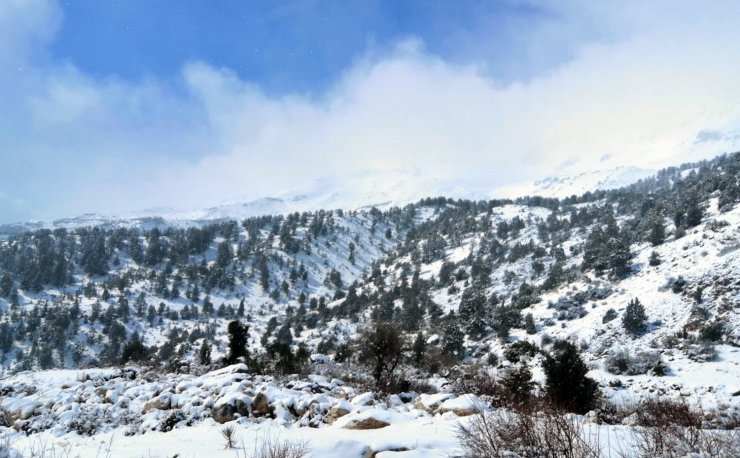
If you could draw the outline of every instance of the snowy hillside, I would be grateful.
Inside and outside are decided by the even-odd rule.
[[[192,432],[209,437],[197,453],[216,453],[221,423],[236,424],[251,443],[260,431],[283,432],[290,438],[305,437],[317,456],[436,456],[456,454],[456,426],[505,401],[498,381],[522,376],[513,393],[544,399],[552,383],[547,370],[564,346],[577,351],[602,398],[599,404],[580,409],[577,420],[616,440],[628,450],[640,404],[655,398],[681,400],[699,407],[706,428],[734,428],[740,411],[740,154],[664,170],[628,186],[564,198],[534,197],[478,201],[416,195],[425,189],[405,182],[365,184],[361,190],[377,188],[378,192],[315,193],[316,199],[256,203],[254,207],[226,207],[174,217],[178,225],[151,218],[135,224],[103,222],[95,227],[44,228],[7,235],[0,245],[0,436],[16,440],[16,449],[33,450],[35,440],[72,445],[84,456],[98,456],[102,440],[138,447],[145,443],[156,457],[177,453],[177,442]],[[379,342],[398,342],[393,362],[372,359],[379,343],[368,344],[384,325],[392,334]],[[378,206],[353,210],[286,212],[304,205],[370,202]],[[418,199],[399,208],[384,199],[391,195]],[[284,204],[277,215],[243,217],[271,209]],[[115,456],[140,456],[148,450],[138,448]],[[616,183],[617,174],[597,183]]]

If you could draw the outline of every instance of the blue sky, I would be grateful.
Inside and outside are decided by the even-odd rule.
[[[167,78],[177,77],[183,62],[197,60],[232,69],[241,78],[257,83],[269,93],[304,91],[316,93],[324,90],[361,55],[371,52],[383,53],[405,38],[414,37],[422,41],[429,52],[451,61],[461,62],[485,59],[496,77],[508,80],[527,78],[568,57],[568,49],[559,49],[543,61],[533,62],[527,50],[527,30],[557,20],[558,12],[541,5],[503,1],[433,1],[429,0],[389,1],[334,1],[302,0],[281,2],[225,0],[221,1],[185,0],[174,2],[155,2],[144,0],[78,0],[61,2],[64,20],[49,50],[55,58],[72,61],[82,71],[97,76],[118,75],[124,78],[138,79],[145,75]],[[473,45],[486,30],[486,47]],[[596,30],[581,30],[594,39],[602,38]]]
[[[739,2],[535,0],[465,1],[289,1],[3,0],[0,4],[0,209],[0,222],[58,218],[88,212],[116,213],[160,206],[186,208],[270,195],[311,182],[367,172],[382,173],[412,167],[429,176],[492,187],[513,181],[626,165],[659,167],[735,149],[740,138],[740,29]]]

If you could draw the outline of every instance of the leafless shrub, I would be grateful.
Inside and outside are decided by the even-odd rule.
[[[666,456],[670,457],[697,454],[701,456],[740,456],[740,438],[736,430],[714,430],[702,429],[702,414],[683,401],[665,400],[659,399],[644,401],[640,406],[639,411],[638,426],[634,431],[636,452],[643,457]]]
[[[237,451],[237,458],[304,458],[308,456],[310,452],[310,447],[306,441],[299,441],[281,440],[268,434],[257,439],[251,454],[247,454],[246,449],[242,443],[241,453]]]
[[[68,458],[79,457],[79,455],[72,455],[73,450],[72,445],[68,443],[56,444],[52,441],[47,442],[40,439],[29,443],[28,447],[21,452],[22,456],[30,458]]]
[[[225,449],[233,449],[236,443],[235,433],[235,429],[233,425],[230,425],[223,428],[220,432],[226,443]]]
[[[575,416],[562,413],[546,406],[537,408],[522,409],[517,412],[501,409],[482,413],[473,418],[467,426],[461,424],[458,428],[458,435],[464,458],[493,458],[514,456],[552,458],[599,458],[601,454],[598,435],[591,435]]]

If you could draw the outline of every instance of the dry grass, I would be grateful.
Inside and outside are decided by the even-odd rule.
[[[310,448],[307,442],[301,441],[280,440],[279,437],[274,437],[270,435],[266,435],[257,439],[251,453],[247,453],[243,443],[241,450],[236,451],[237,458],[304,458],[308,456],[310,452]]]
[[[464,458],[499,458],[515,456],[550,458],[598,458],[602,456],[598,435],[594,437],[588,432],[575,416],[564,414],[546,406],[540,406],[538,411],[533,408],[523,409],[517,412],[500,409],[478,415],[467,426],[459,425],[458,435]]]
[[[664,456],[669,457],[694,455],[714,457],[721,457],[740,456],[740,437],[737,430],[711,430],[702,428],[703,419],[701,413],[695,410],[684,401],[664,400],[659,399],[645,401],[639,405],[639,426],[634,430],[636,450],[639,456],[646,457]]]

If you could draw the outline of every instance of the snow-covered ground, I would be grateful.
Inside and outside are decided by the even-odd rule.
[[[269,377],[254,377],[243,373],[245,366],[237,365],[199,376],[167,374],[159,377],[134,370],[47,371],[18,375],[2,381],[2,390],[8,395],[1,407],[13,420],[14,428],[0,427],[0,438],[25,456],[40,456],[39,451],[46,450],[47,456],[94,457],[222,457],[249,456],[259,443],[266,440],[304,442],[312,457],[361,458],[370,456],[390,458],[451,457],[461,453],[456,431],[459,425],[467,425],[484,404],[476,396],[446,393],[423,395],[410,393],[385,397],[356,391],[339,380],[316,376],[279,382]],[[575,417],[582,434],[593,442],[597,438],[607,457],[630,451],[633,435],[629,427],[597,425],[584,417]],[[232,425],[237,449],[227,449],[222,429]],[[29,435],[17,431],[37,432]]]

